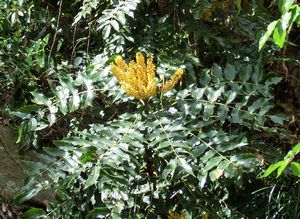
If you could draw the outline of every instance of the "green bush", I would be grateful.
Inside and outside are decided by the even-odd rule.
[[[15,107],[9,106],[6,111],[20,122],[18,143],[28,142],[29,147],[43,150],[37,154],[38,161],[27,162],[30,172],[22,191],[16,199],[19,204],[28,200],[44,189],[52,189],[56,195],[47,212],[31,210],[25,217],[29,218],[38,215],[42,218],[170,218],[180,215],[186,218],[222,218],[275,217],[280,209],[282,216],[298,215],[289,209],[296,203],[296,198],[288,197],[286,190],[275,191],[276,185],[256,177],[265,167],[262,157],[269,157],[272,146],[255,136],[264,133],[275,135],[287,133],[281,128],[286,117],[276,107],[273,91],[282,78],[264,66],[279,49],[271,45],[259,51],[259,40],[272,18],[261,2],[228,0],[223,2],[215,1],[178,0],[166,1],[97,1],[91,0],[70,2],[61,0],[56,4],[51,1],[8,1],[1,5],[0,26],[4,34],[0,42],[4,47],[1,58],[0,70],[9,74],[1,76],[15,93],[14,84],[19,83],[24,94]],[[186,70],[181,82],[169,92],[152,96],[146,101],[141,101],[128,96],[110,71],[110,65],[118,54],[131,61],[137,52],[152,53],[156,67],[156,75],[160,84],[171,76],[177,68]],[[274,193],[281,195],[278,202],[268,199]],[[285,200],[290,200],[289,205],[281,205]],[[265,208],[260,202],[268,203]]]

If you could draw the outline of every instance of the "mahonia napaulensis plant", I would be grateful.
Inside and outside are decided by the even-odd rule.
[[[111,70],[115,77],[117,78],[125,92],[129,95],[137,99],[146,99],[159,93],[164,93],[172,89],[177,83],[181,78],[184,72],[183,69],[177,69],[175,73],[172,75],[171,79],[166,82],[163,86],[158,89],[155,74],[155,68],[152,55],[148,55],[146,64],[144,56],[143,56],[139,51],[136,55],[136,61],[132,60],[127,65],[121,56],[115,59],[115,63],[111,63]]]

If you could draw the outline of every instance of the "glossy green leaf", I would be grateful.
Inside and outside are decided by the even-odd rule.
[[[31,118],[28,123],[28,128],[33,131],[36,130],[37,126],[38,126],[38,122],[35,118]]]
[[[228,117],[228,113],[229,111],[228,107],[222,105],[218,107],[218,117],[220,121],[224,122],[227,117]]]
[[[279,0],[278,5],[279,9],[281,13],[282,14],[287,13],[285,12],[289,11],[290,8],[294,1],[295,0]]]
[[[209,177],[212,182],[214,182],[220,178],[223,173],[223,170],[215,169],[209,172]]]
[[[223,152],[229,151],[234,149],[236,148],[240,148],[244,146],[248,145],[247,140],[245,139],[242,140],[244,141],[238,142],[226,143],[218,145],[217,148],[218,151]]]
[[[226,104],[230,104],[237,96],[239,94],[235,91],[230,91],[226,94],[227,98]]]
[[[232,64],[227,63],[224,70],[224,75],[226,79],[227,80],[229,81],[233,81],[235,78],[237,74],[237,72],[235,68]]]
[[[280,161],[274,164],[271,164],[268,168],[264,173],[262,176],[264,179],[264,177],[268,177],[271,173],[278,169],[283,163],[283,161]]]
[[[206,88],[198,88],[192,91],[192,97],[198,100],[200,100],[203,96],[203,95],[206,90]]]
[[[239,74],[239,79],[242,81],[247,81],[251,78],[252,72],[252,66],[249,64],[246,65],[246,66],[242,68],[240,73]]]
[[[91,150],[93,149],[89,150],[80,157],[79,159],[82,164],[86,164],[88,162],[94,161],[97,155],[95,151],[96,150]]]
[[[214,64],[213,69],[214,75],[217,79],[222,80],[223,78],[222,70],[220,66],[218,64]]]
[[[284,170],[288,165],[289,164],[289,160],[284,160],[280,162],[280,165],[278,169],[277,170],[277,178],[281,175]]]
[[[96,208],[89,212],[87,216],[87,218],[101,217],[107,217],[110,213],[111,212],[109,208],[105,207],[98,207],[100,208]]]
[[[243,121],[243,117],[241,111],[238,109],[233,109],[231,113],[231,119],[233,123],[240,123],[240,125]]]
[[[102,35],[103,39],[107,39],[109,36],[111,32],[111,25],[107,24],[109,25],[104,26],[103,30],[102,31]]]
[[[224,87],[221,86],[218,90],[208,89],[207,90],[208,94],[207,95],[208,102],[209,101],[212,103],[216,101],[217,101],[217,100],[221,95],[224,90]]]
[[[18,137],[16,142],[17,144],[21,142],[22,141],[23,133],[25,124],[26,123],[22,122],[18,129]]]
[[[219,165],[219,163],[225,158],[221,156],[216,156],[214,157],[213,157],[206,162],[206,164],[202,169],[202,171],[208,171],[215,167]]]
[[[83,58],[81,57],[76,57],[74,60],[74,64],[75,66],[79,66],[83,61]]]
[[[261,38],[260,37],[259,44],[259,50],[263,49],[262,48],[265,44],[269,38],[272,34],[276,26],[279,21],[277,20],[275,21],[274,21],[268,25],[267,30]]]
[[[239,155],[235,155],[231,156],[230,161],[234,163],[242,168],[248,169],[250,170],[256,168],[258,163],[257,164],[257,159],[254,155],[250,154],[243,154]]]
[[[273,115],[269,116],[271,120],[275,123],[280,124],[282,125],[285,120],[287,120],[288,116],[284,114],[275,114],[277,115]]]
[[[214,109],[215,105],[213,104],[207,103],[204,105],[203,116],[205,120],[208,120],[209,118],[209,116],[213,115],[214,111]]]
[[[78,93],[73,93],[69,101],[69,111],[72,112],[78,110],[80,105],[80,95],[79,97]]]
[[[254,68],[253,73],[251,77],[251,79],[254,83],[258,83],[262,80],[263,74],[263,70],[260,65],[259,63],[255,65]]]
[[[120,27],[119,28],[119,23],[115,20],[111,20],[110,22],[111,26],[116,30],[114,31],[119,31]]]
[[[17,111],[24,113],[31,113],[39,109],[40,108],[36,105],[26,105],[28,106],[24,106],[17,109]]]
[[[298,154],[300,151],[300,143],[297,144],[297,145],[293,147],[291,151],[292,151],[294,155]]]
[[[43,210],[39,208],[31,208],[22,214],[22,218],[27,219],[32,219],[45,218],[46,214],[47,213]]]
[[[93,172],[89,176],[86,181],[84,188],[86,189],[92,185],[96,184],[96,183],[98,180],[100,172],[100,166],[98,165],[96,165],[93,170]]]
[[[194,175],[192,167],[191,167],[187,161],[183,158],[178,158],[178,162],[179,166],[181,166],[188,174],[193,175]]]
[[[208,69],[206,69],[202,71],[200,77],[200,82],[202,86],[206,86],[207,85],[211,82],[211,78],[209,74],[210,72],[210,70]]]
[[[20,205],[21,204],[38,194],[40,192],[41,188],[30,188],[32,189],[28,192],[21,192],[17,195],[15,199],[15,203]]]
[[[264,105],[265,101],[263,98],[261,98],[259,99],[254,101],[251,106],[248,107],[248,109],[249,113],[253,113],[258,109],[262,107]]]
[[[300,177],[300,163],[295,162],[291,162],[292,172],[293,170],[293,175],[298,176],[296,177]]]
[[[207,181],[207,179],[208,173],[206,172],[202,172],[201,170],[201,174],[197,176],[198,181],[199,179],[199,184],[200,188],[203,188],[205,185]]]
[[[273,39],[274,43],[280,47],[281,49],[283,46],[285,41],[286,35],[287,34],[286,29],[283,29],[282,21],[280,20],[277,24],[274,30],[273,35]]]
[[[292,17],[292,12],[288,12],[286,13],[282,16],[281,21],[282,29],[286,31],[287,31],[287,30],[290,24],[291,26],[292,24],[290,21]]]
[[[207,161],[215,155],[215,152],[213,150],[209,150],[201,157],[201,161],[206,163]]]
[[[173,177],[175,171],[178,165],[178,160],[176,159],[172,159],[172,161],[171,159],[164,170],[163,175],[166,176],[171,175],[169,176]]]
[[[51,100],[47,98],[42,94],[35,92],[31,92],[31,93],[34,98],[32,101],[37,104],[39,105],[43,105],[50,106],[51,104]]]
[[[219,164],[217,168],[219,169],[223,169],[223,170],[227,168],[231,163],[231,162],[225,159],[223,160],[219,163]]]

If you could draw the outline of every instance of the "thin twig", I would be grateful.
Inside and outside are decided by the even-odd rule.
[[[56,29],[56,31],[54,35],[51,47],[48,58],[48,66],[49,64],[51,59],[51,55],[53,51],[57,36],[57,35],[59,31],[59,26],[60,20],[62,9],[62,0],[61,0],[59,4],[59,12],[57,20]]]

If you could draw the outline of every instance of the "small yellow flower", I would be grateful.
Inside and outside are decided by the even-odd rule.
[[[182,77],[184,73],[185,72],[181,69],[178,69],[172,76],[170,80],[169,80],[160,88],[160,92],[164,93],[172,89]]]
[[[186,219],[186,216],[184,212],[182,211],[179,213],[174,212],[171,210],[169,210],[168,215],[168,219]]]
[[[150,55],[148,55],[146,63],[144,57],[139,51],[136,55],[136,61],[130,61],[128,65],[121,57],[117,57],[114,63],[111,64],[111,70],[114,75],[120,83],[123,89],[128,95],[132,96],[137,99],[147,99],[152,96],[156,95],[159,91],[163,93],[168,91],[172,89],[177,83],[181,79],[184,72],[182,69],[178,69],[171,78],[171,79],[166,82],[161,88],[157,89],[157,83],[155,75],[155,70],[156,68],[153,62],[153,57]]]
[[[201,18],[205,21],[212,21],[212,9],[205,9],[202,13]]]

